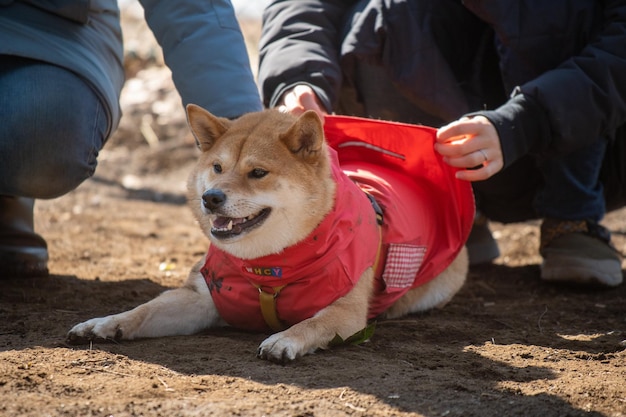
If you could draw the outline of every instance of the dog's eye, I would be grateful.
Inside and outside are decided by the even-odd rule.
[[[218,174],[222,173],[222,166],[220,164],[216,163],[214,163],[213,166],[214,172]]]
[[[262,178],[268,174],[268,171],[260,168],[255,168],[249,173],[249,177],[257,179]]]

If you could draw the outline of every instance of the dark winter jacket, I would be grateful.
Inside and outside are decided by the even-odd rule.
[[[232,6],[228,0],[183,0],[173,1],[139,0],[144,9],[146,21],[163,49],[165,62],[172,71],[173,80],[184,104],[195,103],[222,117],[235,117],[247,112],[261,110],[262,107],[243,40]],[[120,24],[120,14],[117,0],[0,0],[0,54],[19,56],[48,62],[75,72],[91,85],[107,108],[111,128],[115,129],[121,115],[118,101],[124,80],[122,35]]]
[[[479,111],[494,123],[500,136],[506,166],[527,153],[566,152],[586,145],[602,137],[611,137],[617,128],[626,123],[626,0],[507,0],[497,1],[475,0],[373,0],[369,1],[309,0],[272,1],[264,13],[264,27],[260,47],[259,81],[266,105],[274,105],[285,90],[297,83],[307,83],[313,87],[329,111],[333,110],[342,82],[349,82],[355,60],[383,66],[399,90],[429,112],[448,122],[468,113]]]

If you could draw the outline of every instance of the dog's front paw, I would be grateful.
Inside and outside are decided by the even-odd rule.
[[[309,353],[305,346],[294,338],[286,335],[285,332],[280,332],[269,337],[264,341],[261,344],[258,349],[257,356],[263,359],[269,360],[273,362],[285,364],[292,361],[299,357]]]
[[[67,342],[71,344],[84,344],[94,340],[103,340],[114,341],[122,339],[123,335],[123,332],[119,324],[116,320],[109,316],[110,317],[99,318],[95,318],[76,325],[68,333],[67,338]]]

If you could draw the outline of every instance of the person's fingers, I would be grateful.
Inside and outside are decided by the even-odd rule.
[[[497,161],[493,162],[489,161],[485,163],[477,169],[464,169],[457,171],[455,175],[457,179],[468,181],[480,181],[485,180],[489,178],[494,175],[502,169],[503,165],[501,161]]]
[[[295,95],[295,90],[291,90],[285,94],[283,100],[283,104],[288,111],[291,112],[297,109],[302,110],[299,100],[296,94]]]
[[[314,91],[309,85],[297,85],[283,95],[282,103],[279,106],[279,110],[285,112],[298,116],[308,110],[313,110],[323,119],[326,112]]]
[[[297,99],[299,105],[304,111],[309,110],[313,110],[323,119],[326,112],[321,103],[319,99],[312,88],[307,85],[299,85],[294,88],[293,92]]]
[[[307,110],[313,110],[317,112],[319,114],[323,112],[321,107],[318,103],[317,97],[316,97],[314,93],[309,93],[311,94],[304,94],[300,96],[300,101],[302,108],[306,109]]]
[[[467,121],[472,119],[464,118],[460,119],[438,129],[436,136],[437,143],[442,143],[459,141],[463,141],[473,134],[476,128],[474,124],[468,124]]]
[[[467,153],[463,153],[458,155],[444,156],[443,157],[444,162],[454,167],[459,168],[472,168],[484,165],[486,163],[490,160],[487,155],[488,150],[480,149],[479,150]]]
[[[503,157],[497,132],[491,123],[481,115],[474,118],[463,118],[439,129],[437,133],[437,141],[434,148],[442,157],[445,163],[460,169],[457,174],[457,178],[472,181],[485,180],[501,170],[503,166]]]

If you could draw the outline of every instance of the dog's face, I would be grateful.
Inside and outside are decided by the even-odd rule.
[[[234,121],[216,117],[198,106],[188,104],[187,111],[189,125],[202,151],[199,160],[188,181],[189,199],[192,210],[204,232],[215,246],[241,259],[251,259],[275,253],[304,239],[321,221],[332,208],[336,186],[332,177],[321,121],[314,112],[308,112],[297,118],[274,110],[247,114]]]

